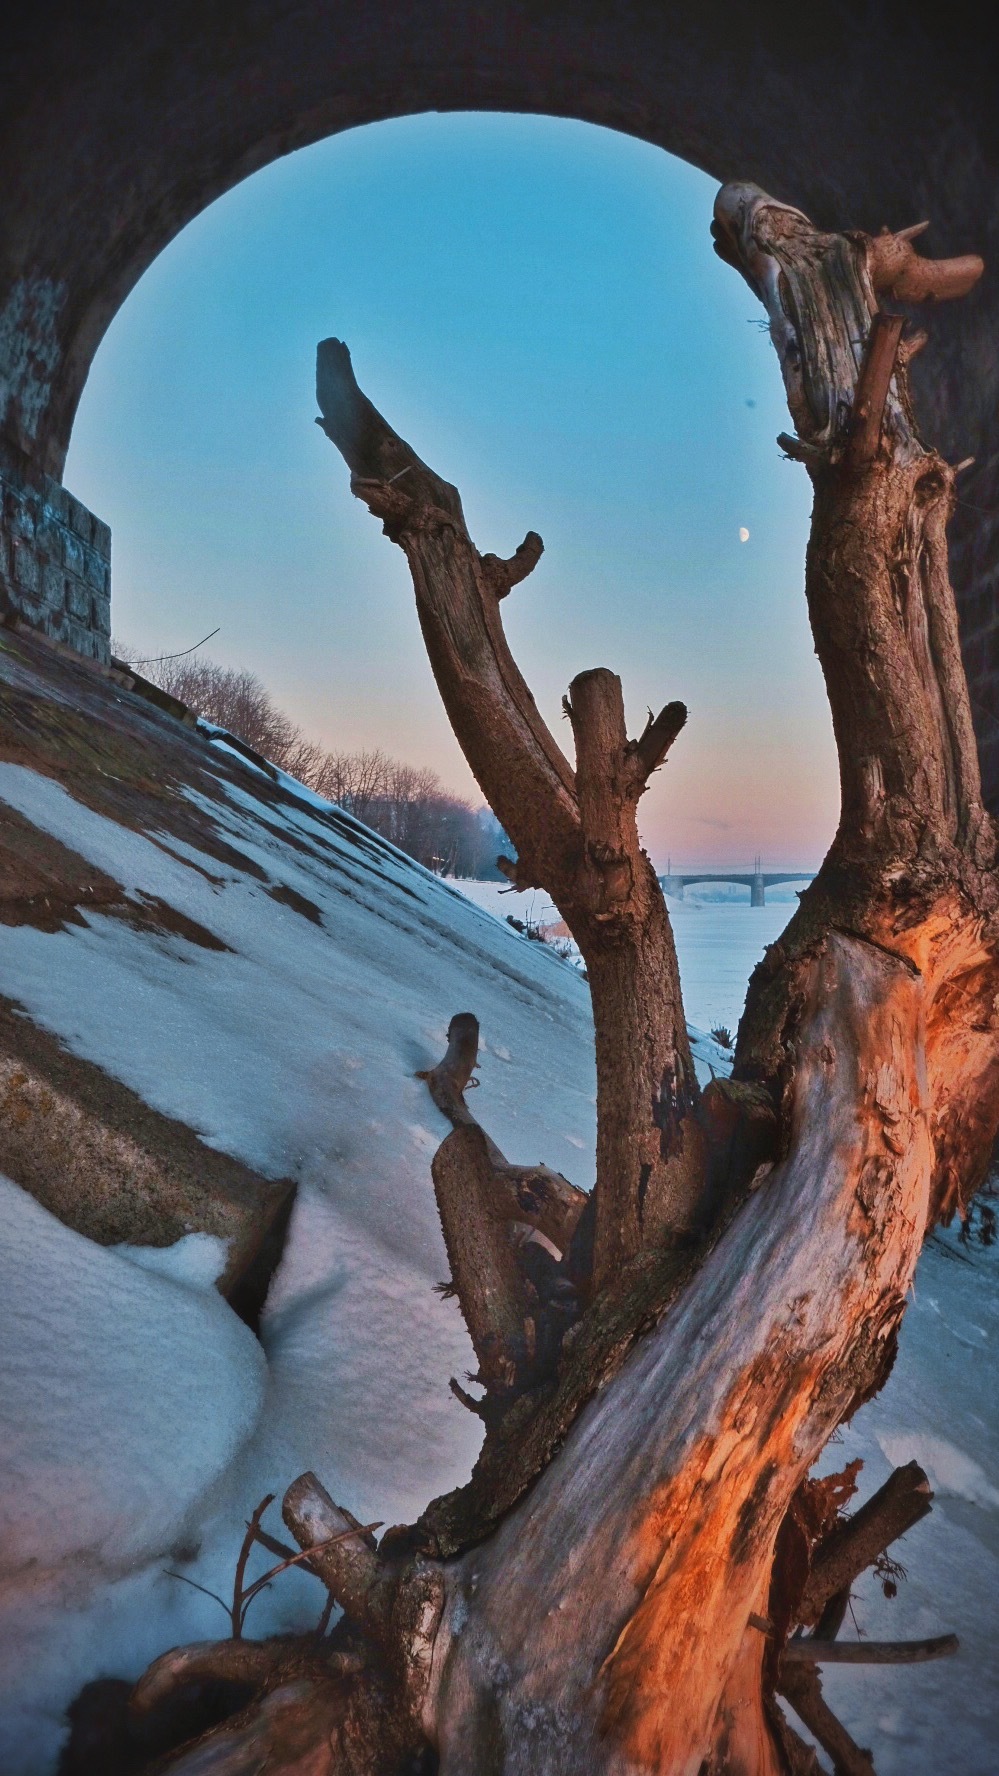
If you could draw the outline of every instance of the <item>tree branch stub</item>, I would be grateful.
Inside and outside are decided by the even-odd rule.
[[[336,1506],[315,1475],[308,1471],[293,1482],[286,1491],[282,1505],[283,1520],[302,1551],[310,1551],[309,1566],[319,1576],[345,1612],[358,1626],[379,1640],[384,1636],[386,1613],[382,1567],[377,1554],[351,1516]]]
[[[828,1601],[842,1593],[891,1545],[931,1511],[933,1497],[925,1472],[913,1461],[893,1471],[888,1480],[850,1517],[840,1523],[816,1550],[798,1613],[799,1620],[810,1625],[818,1622]]]

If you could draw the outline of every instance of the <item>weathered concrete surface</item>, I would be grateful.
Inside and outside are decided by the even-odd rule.
[[[359,8],[318,0],[154,0],[140,9],[117,0],[40,0],[4,26],[5,96],[0,115],[4,200],[0,237],[0,433],[41,471],[60,475],[75,411],[95,349],[117,308],[160,249],[215,196],[282,153],[352,125],[426,109],[491,109],[572,116],[630,132],[685,157],[720,179],[753,179],[824,224],[872,229],[932,217],[928,249],[940,255],[976,250],[999,265],[999,129],[994,99],[995,53],[967,8],[850,0],[761,0],[752,8],[721,0],[636,0],[611,8],[594,0],[488,0],[373,0]],[[999,806],[999,640],[997,636],[999,453],[999,278],[992,276],[971,299],[932,316],[932,343],[918,366],[926,436],[955,459],[975,454],[954,525],[956,577],[989,793]]]

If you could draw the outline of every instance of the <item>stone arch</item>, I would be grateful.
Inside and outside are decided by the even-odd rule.
[[[97,591],[108,541],[102,528],[58,487],[77,404],[96,348],[116,310],[161,248],[216,196],[279,155],[353,125],[429,109],[534,110],[630,131],[723,178],[752,178],[829,224],[871,227],[933,217],[935,254],[977,250],[999,263],[998,152],[987,58],[963,52],[953,9],[863,5],[860,0],[762,1],[750,9],[725,0],[549,0],[422,0],[419,6],[379,0],[352,9],[324,0],[157,0],[139,9],[122,0],[35,0],[6,31],[7,95],[0,119],[5,191],[0,236],[0,466],[6,493],[0,591],[8,607],[51,627],[35,608],[57,564],[33,549],[39,524],[63,556],[82,553],[83,578],[61,573],[63,599]],[[923,422],[944,451],[977,458],[954,529],[955,569],[987,783],[999,795],[999,630],[993,617],[999,570],[999,524],[985,516],[999,491],[999,362],[993,349],[998,298],[988,279],[973,298],[933,318],[933,349],[924,356]]]

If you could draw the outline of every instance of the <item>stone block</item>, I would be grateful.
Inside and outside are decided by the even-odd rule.
[[[40,558],[62,565],[62,527],[50,512],[43,508],[36,527],[35,538],[35,549]]]
[[[76,577],[82,577],[84,565],[84,546],[77,535],[69,528],[65,528],[62,533],[63,563],[70,574]]]
[[[92,589],[102,592],[108,589],[109,571],[108,562],[91,546],[87,546],[84,552],[84,565],[83,576],[86,582]]]
[[[110,561],[111,545],[111,530],[109,525],[95,517],[93,521],[93,545],[105,560]]]
[[[66,577],[65,607],[69,616],[83,623],[88,623],[91,615],[91,593],[87,585],[79,579]]]
[[[8,496],[6,504],[6,520],[7,528],[11,536],[24,542],[33,542],[36,528],[36,517],[33,503],[13,493]]]
[[[64,604],[66,577],[60,563],[48,561],[41,565],[41,591],[43,603],[50,610],[62,610]]]
[[[91,597],[91,622],[93,630],[99,638],[106,639],[110,637],[111,628],[110,609],[110,596],[100,593],[93,593]]]
[[[99,637],[94,634],[89,619],[89,612],[87,622],[76,621],[71,617],[66,618],[64,639],[68,645],[85,658],[106,659],[106,654]]]
[[[55,519],[60,523],[68,523],[70,502],[72,497],[60,483],[48,479],[45,491],[45,504]]]
[[[92,543],[93,527],[92,513],[79,501],[69,494],[67,520],[70,529],[87,544]]]
[[[38,597],[40,590],[40,580],[39,563],[32,549],[23,540],[15,538],[13,552],[13,579],[16,585],[24,591]]]

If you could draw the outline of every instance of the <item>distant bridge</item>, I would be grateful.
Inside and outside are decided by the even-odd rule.
[[[673,873],[669,862],[667,873],[658,878],[664,893],[678,899],[683,899],[685,887],[697,884],[719,882],[740,884],[750,887],[750,906],[765,906],[765,887],[792,882],[811,882],[817,872],[806,871],[763,872],[761,860],[757,858],[752,869],[746,872],[722,870]]]

